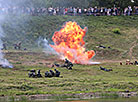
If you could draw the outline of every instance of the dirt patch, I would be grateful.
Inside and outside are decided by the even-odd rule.
[[[10,63],[18,65],[29,65],[27,66],[39,65],[48,66],[56,62],[60,62],[63,60],[59,59],[59,57],[52,55],[45,55],[47,54],[40,52],[42,53],[36,52],[22,52],[18,51],[16,52],[4,52],[6,56],[5,56],[10,62]]]

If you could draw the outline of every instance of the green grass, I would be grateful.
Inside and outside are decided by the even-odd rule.
[[[8,69],[0,68],[0,96],[6,96],[23,95],[46,94],[56,94],[60,95],[81,93],[98,92],[102,93],[111,92],[116,92],[128,90],[138,92],[138,66],[130,65],[131,66],[124,65],[120,66],[118,61],[118,60],[123,61],[128,58],[134,61],[134,59],[138,59],[138,46],[133,44],[136,40],[136,45],[138,42],[137,36],[138,32],[138,16],[103,16],[98,17],[90,16],[30,16],[23,15],[20,17],[16,17],[12,16],[7,18],[3,25],[3,28],[6,35],[3,39],[4,43],[8,44],[8,51],[4,51],[6,58],[14,65],[14,69]],[[64,63],[55,56],[49,56],[41,52],[42,51],[41,47],[37,48],[37,40],[40,36],[44,38],[47,37],[50,43],[52,43],[51,38],[54,32],[60,29],[65,21],[76,21],[83,28],[88,26],[88,32],[84,39],[86,43],[85,47],[88,50],[93,50],[97,53],[93,60],[104,61],[99,65],[79,65],[75,64],[73,70],[69,70],[62,68],[56,68],[60,71],[63,78],[55,78],[57,77],[49,78],[29,78],[28,75],[29,70],[34,69],[40,69],[43,76],[44,76],[45,71],[50,70],[49,66],[53,63],[57,62],[58,63]],[[22,41],[22,48],[26,47],[29,51],[17,51],[13,50],[12,45],[18,41]],[[104,72],[99,69],[100,65],[106,68],[111,68],[114,70],[111,72]],[[102,49],[95,47],[99,45],[103,45],[107,47],[112,47],[110,48]],[[118,27],[120,35],[113,32]],[[132,52],[132,56],[129,55],[130,50],[133,46]],[[105,61],[107,60],[111,60],[111,62]],[[111,95],[117,97],[116,94]]]
[[[32,52],[32,56],[31,54],[26,52],[22,53],[22,58],[19,58],[20,55],[19,52],[16,52],[17,55],[14,53],[8,55],[12,56],[7,58],[12,62],[14,62],[13,55],[17,57],[18,57],[18,61],[25,59],[29,61],[27,62],[33,64],[27,65],[25,62],[20,64],[16,63],[13,64],[14,68],[12,69],[0,68],[0,95],[9,95],[7,96],[14,95],[24,95],[45,94],[59,94],[59,95],[79,93],[100,92],[102,93],[107,92],[116,92],[128,90],[131,91],[138,91],[138,80],[137,82],[138,74],[138,66],[132,65],[127,65],[126,66],[124,61],[124,65],[120,66],[119,63],[115,62],[109,63],[110,62],[102,63],[99,65],[74,65],[73,70],[68,70],[64,68],[56,68],[61,72],[61,76],[63,76],[63,78],[55,78],[57,77],[49,78],[45,78],[44,75],[45,71],[52,69],[48,67],[44,64],[39,64],[38,66],[39,61],[51,61],[48,63],[53,63],[55,62],[60,63],[64,63],[55,57],[54,56],[54,60],[49,60],[53,58],[52,56],[45,56],[44,53],[39,53],[39,56],[34,56],[33,54],[37,55],[36,54]],[[36,70],[40,69],[42,74],[43,78],[29,78],[28,75],[28,71],[32,69],[36,69]],[[99,69],[100,65],[106,68],[111,68],[114,70],[110,72],[105,72]],[[25,58],[27,57],[25,56],[31,57],[31,59],[36,60],[36,62],[32,62]],[[40,57],[39,59],[35,59],[36,57]],[[41,56],[43,56],[42,58],[41,60]]]
[[[138,16],[101,16],[97,17],[91,16],[31,16],[23,15],[19,17],[20,16],[17,17],[13,15],[9,16],[8,16],[3,25],[4,32],[6,36],[3,39],[4,43],[8,44],[8,49],[13,49],[13,44],[18,42],[21,41],[22,43],[22,49],[27,48],[30,52],[30,50],[37,51],[41,51],[39,47],[38,49],[37,42],[39,37],[46,38],[47,38],[50,43],[52,43],[51,39],[55,31],[60,30],[60,29],[65,22],[70,21],[76,21],[82,28],[87,27],[88,31],[84,39],[86,43],[86,49],[89,50],[94,49],[97,53],[97,59],[122,59],[131,58],[133,57],[138,58],[138,53],[137,55],[138,47],[136,46],[134,47],[132,56],[128,55],[130,49],[133,45],[133,41],[137,41],[136,35],[137,37],[138,29]],[[103,45],[107,47],[111,46],[111,49],[98,49],[95,47],[99,45]],[[114,33],[114,29],[115,30],[119,28],[119,34]]]

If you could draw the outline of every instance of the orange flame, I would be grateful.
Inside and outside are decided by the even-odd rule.
[[[55,44],[56,45],[50,45],[53,49],[61,55],[62,55],[66,58],[68,59],[73,63],[85,64],[89,64],[89,60],[95,55],[95,52],[93,50],[86,52],[85,51],[85,47],[84,49],[85,41],[84,43],[83,38],[85,35],[87,30],[86,26],[83,30],[79,25],[78,26],[76,22],[74,22],[68,21],[70,22],[66,22],[66,23],[60,31],[56,31],[53,36],[52,39]]]

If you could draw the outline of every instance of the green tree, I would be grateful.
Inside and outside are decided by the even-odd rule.
[[[118,7],[124,8],[130,5],[131,6],[132,6],[136,5],[136,0],[135,1],[135,2],[131,2],[131,0],[98,0],[99,4],[99,6],[108,7],[113,7],[115,5]]]

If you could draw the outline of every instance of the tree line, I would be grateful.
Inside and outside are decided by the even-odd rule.
[[[111,7],[115,6],[119,7],[123,9],[128,6],[137,6],[138,2],[137,0],[0,0],[0,4],[3,5],[8,5],[15,6],[17,5],[32,7],[30,6],[35,7],[51,7],[49,6],[56,7],[81,7],[81,8],[90,7],[96,6],[103,7]]]

